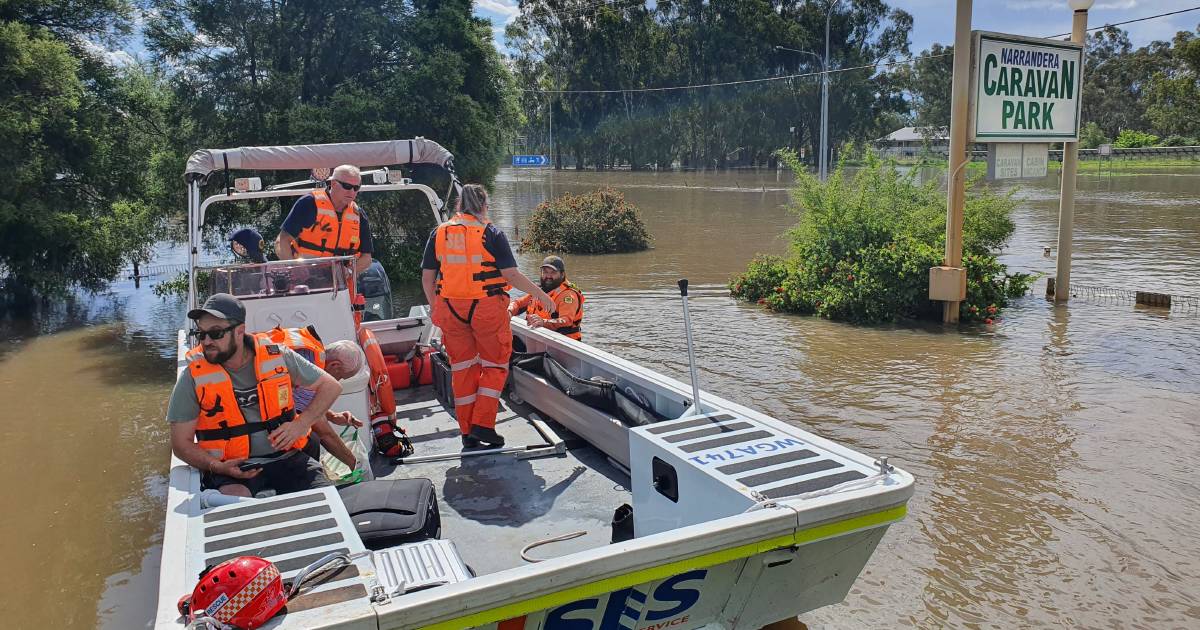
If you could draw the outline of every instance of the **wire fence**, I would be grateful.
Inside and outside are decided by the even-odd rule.
[[[174,263],[172,264],[138,265],[126,267],[121,273],[122,278],[133,280],[165,276],[175,276],[188,271],[188,263]],[[209,260],[199,262],[199,266],[204,267],[231,264],[229,260]]]
[[[1142,305],[1168,309],[1173,313],[1200,315],[1200,297],[1196,296],[1169,294],[1103,286],[1080,284],[1072,282],[1070,286],[1070,297],[1075,300],[1081,300],[1091,304],[1122,306]]]

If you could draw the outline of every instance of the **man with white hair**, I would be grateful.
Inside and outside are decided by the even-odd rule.
[[[363,353],[354,342],[347,340],[339,340],[325,346],[325,371],[338,380],[344,380],[353,376],[361,369],[363,362]]]
[[[369,221],[355,200],[361,185],[361,174],[356,166],[345,164],[334,169],[325,189],[316,189],[296,201],[285,220],[275,243],[275,250],[279,260],[352,255],[357,256],[355,271],[361,275],[372,263],[373,242]]]

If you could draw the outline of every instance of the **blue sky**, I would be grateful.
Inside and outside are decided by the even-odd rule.
[[[1071,31],[1071,13],[1066,0],[974,0],[973,28],[1029,36],[1045,36]],[[890,0],[889,5],[909,11],[914,17],[914,28],[911,36],[914,53],[927,48],[934,42],[951,43],[953,38],[955,0]],[[1193,7],[1200,6],[1200,0],[1097,0],[1089,13],[1089,26],[1095,26]],[[1200,11],[1123,26],[1137,47],[1155,40],[1170,40],[1178,30],[1195,30],[1200,22]],[[517,0],[476,0],[476,14],[492,20],[497,46],[503,51],[503,26],[518,13]]]

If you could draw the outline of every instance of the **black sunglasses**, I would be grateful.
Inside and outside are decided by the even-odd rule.
[[[191,334],[197,341],[204,341],[207,337],[216,340],[222,339],[227,333],[233,330],[237,327],[237,323],[228,327],[222,329],[204,330],[200,330],[192,331]]]
[[[344,189],[348,191],[357,191],[361,188],[361,184],[356,185],[347,183],[340,180],[331,180],[338,184]]]

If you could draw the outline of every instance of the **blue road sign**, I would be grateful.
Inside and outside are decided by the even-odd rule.
[[[513,155],[512,162],[512,166],[545,166],[549,164],[549,160],[547,156],[541,155]]]

